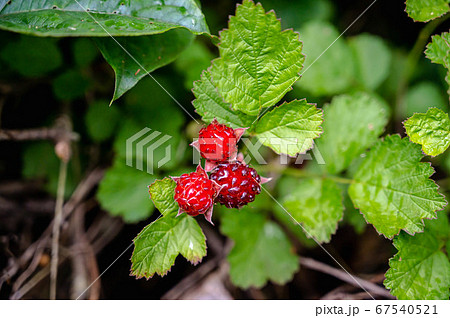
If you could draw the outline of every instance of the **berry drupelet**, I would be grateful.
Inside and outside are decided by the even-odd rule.
[[[221,189],[216,199],[216,201],[228,208],[239,208],[248,204],[249,203],[254,201],[256,196],[261,192],[261,183],[267,182],[269,179],[261,178],[255,170],[244,163],[239,161],[235,161],[228,163],[223,163],[216,166],[212,171],[210,175],[210,179],[216,182],[221,188]]]
[[[234,129],[218,122],[215,118],[208,126],[204,127],[199,131],[199,139],[191,144],[193,146],[199,151],[202,157],[206,159],[205,167],[206,171],[210,171],[219,163],[235,160],[237,153],[237,144],[246,129],[247,128],[240,128]]]
[[[200,214],[204,214],[205,218],[211,223],[212,212],[213,208],[214,200],[219,192],[220,188],[215,181],[208,179],[208,176],[204,169],[199,165],[195,171],[188,174],[184,174],[179,177],[171,177],[176,183],[174,199],[178,203],[179,207],[178,215],[185,213],[192,216],[196,216]]]

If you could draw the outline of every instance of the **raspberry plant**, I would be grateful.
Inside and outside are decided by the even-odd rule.
[[[0,67],[9,63],[13,72],[35,78],[58,73],[52,81],[52,91],[61,104],[87,96],[90,104],[83,121],[87,139],[92,143],[112,146],[115,154],[113,163],[100,183],[96,196],[103,209],[129,223],[147,220],[156,209],[162,214],[135,236],[130,273],[137,278],[167,275],[179,254],[195,266],[207,255],[207,243],[201,227],[214,227],[235,243],[227,256],[231,281],[240,288],[263,287],[269,282],[283,284],[291,281],[300,268],[300,257],[294,248],[293,239],[308,247],[330,242],[341,224],[351,225],[359,234],[368,225],[385,239],[391,241],[396,253],[389,262],[383,285],[398,299],[448,299],[450,295],[450,230],[444,194],[449,179],[442,179],[443,189],[438,187],[431,163],[449,171],[450,120],[446,112],[447,98],[443,99],[438,84],[424,80],[405,91],[412,76],[410,69],[416,63],[417,49],[407,56],[375,35],[362,34],[345,39],[332,24],[319,18],[310,20],[299,10],[306,22],[294,26],[299,32],[283,28],[274,11],[267,12],[260,3],[244,0],[218,37],[211,35],[197,0],[84,1],[57,0],[53,1],[0,1],[0,29],[41,37],[92,37],[94,45],[84,38],[78,39],[73,46],[74,68],[59,72],[63,59],[55,40],[22,37],[0,49]],[[182,113],[167,95],[155,92],[143,78],[149,73],[176,60],[174,70],[184,76],[184,84],[194,94],[193,107],[204,123],[198,134],[189,130],[187,139],[181,132],[184,124]],[[160,170],[156,163],[165,156],[164,149],[156,148],[152,162],[138,153],[132,153],[132,161],[142,164],[138,169],[125,165],[127,158],[126,140],[149,124],[152,130],[173,136],[168,142],[177,155]],[[427,22],[419,38],[426,38],[448,15],[448,0],[406,0],[406,13],[416,22]],[[24,150],[23,177],[47,177],[49,192],[56,192],[55,158],[47,158],[48,146],[37,144]],[[95,46],[115,73],[113,107],[106,111],[107,99],[91,102],[92,96],[107,90],[102,86],[97,92],[86,78],[88,67],[97,58]],[[424,52],[428,62],[439,65],[443,80],[450,95],[450,32],[433,35]],[[249,144],[239,141],[243,135],[265,146],[263,153],[269,164],[265,166],[243,161],[239,151],[249,155]],[[277,155],[298,159],[312,152],[317,162],[309,162],[298,169],[292,164],[281,166],[273,162]],[[201,163],[186,167],[190,137],[199,137],[191,145],[201,153]],[[154,77],[163,88],[175,89],[173,76],[159,76],[157,72]],[[140,170],[146,165],[155,168],[154,176]],[[215,59],[205,42],[219,50]],[[74,183],[67,186],[67,197],[75,187]],[[274,177],[268,185],[262,175]],[[41,54],[29,55],[30,46]],[[194,40],[196,35],[203,35],[202,41]],[[148,201],[147,186],[153,205]],[[391,74],[400,73],[400,80]],[[69,182],[76,178],[69,173]]]
[[[437,109],[430,109],[427,114],[416,114],[404,123],[410,139],[391,134],[380,138],[387,124],[390,111],[385,102],[375,95],[361,92],[336,97],[322,110],[302,99],[277,104],[298,79],[305,60],[298,35],[290,30],[282,30],[273,12],[266,13],[261,5],[245,0],[242,5],[238,5],[235,16],[230,17],[228,28],[221,32],[218,42],[220,55],[194,84],[194,105],[204,121],[213,123],[200,131],[200,139],[210,127],[220,127],[226,138],[232,137],[232,129],[227,133],[217,121],[235,127],[248,127],[247,133],[278,153],[296,156],[311,148],[315,139],[326,163],[323,168],[317,165],[318,175],[313,172],[301,181],[295,181],[294,190],[280,199],[295,220],[302,223],[306,233],[318,243],[330,241],[344,213],[344,191],[369,224],[392,242],[399,252],[390,262],[385,284],[398,299],[424,298],[431,299],[449,298],[450,263],[447,255],[441,251],[442,246],[450,243],[447,215],[440,212],[438,220],[436,212],[444,209],[447,203],[431,176],[435,172],[429,163],[422,162],[423,154],[418,143],[422,145],[425,154],[436,155],[443,152],[448,146],[450,133],[448,115]],[[242,287],[261,286],[269,279],[279,283],[287,282],[298,269],[296,257],[290,254],[290,245],[277,225],[251,210],[251,202],[261,190],[257,173],[240,162],[218,164],[212,171],[210,178],[221,186],[216,201],[230,208],[246,207],[238,211],[224,212],[221,231],[235,240],[235,245],[228,258],[232,282]],[[133,259],[133,275],[149,277],[154,273],[148,268],[159,261],[159,257],[147,243],[144,252],[136,242],[147,239],[137,236]],[[441,44],[445,39],[435,37],[426,54],[435,62],[447,65],[439,50],[448,58],[450,46]],[[244,265],[250,255],[261,263]],[[162,201],[158,193],[151,196],[155,203]],[[150,188],[150,193],[163,181],[156,181]],[[202,156],[209,151],[199,143]],[[423,243],[430,249],[416,250]],[[241,177],[251,175],[254,179],[247,181]],[[167,216],[152,224],[157,227]],[[166,193],[164,199],[172,201],[172,197]],[[159,269],[165,273],[171,266]],[[369,78],[370,86],[378,85]],[[288,143],[291,138],[295,139],[294,145]],[[426,268],[434,264],[433,272]],[[227,159],[231,151],[227,148]],[[345,179],[336,176],[347,175]],[[208,137],[218,137],[208,133]]]

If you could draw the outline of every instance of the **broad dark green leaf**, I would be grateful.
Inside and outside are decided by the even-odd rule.
[[[90,104],[85,115],[85,123],[87,131],[92,139],[97,142],[101,142],[106,140],[112,136],[116,132],[118,124],[121,114],[118,108],[112,107],[108,107],[108,102],[104,100],[96,100]]]
[[[82,97],[85,93],[90,83],[90,79],[88,78],[82,73],[78,70],[74,69],[72,70],[68,70],[58,76],[53,80],[52,85],[53,91],[56,97],[61,100],[66,101],[73,100]]]
[[[112,167],[109,168],[101,182],[97,194],[98,201],[104,209],[114,216],[121,216],[127,222],[134,223],[148,218],[153,213],[153,208],[147,190],[149,185],[155,180],[155,176],[148,174],[133,167],[126,166],[124,158],[117,157]]]
[[[211,60],[215,57],[214,56],[207,47],[206,44],[198,40],[192,43],[174,63],[175,68],[184,76],[184,84],[186,89],[191,90],[194,82],[200,79],[201,74],[203,70],[208,68],[211,64]]]
[[[9,41],[0,47],[0,59],[4,61],[11,69],[26,77],[37,77],[45,75],[58,68],[63,64],[63,58],[56,39],[49,39],[37,38],[29,36],[22,36],[16,41]]]
[[[174,60],[182,53],[185,48],[189,46],[194,37],[188,30],[178,29],[150,36],[132,37],[123,37],[114,39],[110,38],[96,38],[95,41],[105,59],[111,66],[114,70],[116,79],[114,95],[112,101],[113,102],[134,86],[141,79],[149,72],[168,64]],[[163,90],[160,94],[166,94]]]
[[[22,174],[25,179],[39,179],[43,181],[45,190],[53,196],[57,195],[58,184],[60,163],[60,159],[56,156],[54,146],[50,141],[34,141],[30,144],[25,146],[22,159]],[[79,181],[76,177],[75,169],[72,161],[70,161],[68,167],[64,198],[69,198],[76,187]]]
[[[354,181],[349,188],[349,194],[356,208],[359,208],[369,223],[373,224],[377,231],[389,238],[399,234],[400,230],[413,234],[424,230],[423,219],[431,219],[436,217],[436,211],[443,209],[447,204],[443,195],[438,192],[438,186],[429,177],[434,173],[434,169],[427,163],[421,162],[423,156],[419,145],[412,143],[406,138],[401,139],[399,135],[391,135],[380,141],[371,149],[359,167],[354,177]]]
[[[104,1],[94,0],[44,0],[40,1],[30,0],[14,1],[0,0],[0,29],[40,36],[56,36],[60,37],[75,36],[96,36],[100,37],[150,35],[162,33],[174,28],[184,27],[197,34],[209,32],[204,16],[201,11],[197,1],[193,0],[135,0],[131,1],[113,0]]]

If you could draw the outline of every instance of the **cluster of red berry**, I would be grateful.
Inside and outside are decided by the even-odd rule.
[[[196,171],[179,177],[171,177],[176,183],[174,199],[179,205],[179,215],[185,212],[193,217],[202,213],[211,224],[213,207],[214,203],[219,203],[229,208],[239,208],[255,200],[256,195],[261,192],[261,184],[270,180],[261,178],[255,170],[237,158],[237,143],[247,128],[241,128],[233,129],[213,119],[212,123],[200,130],[198,140],[190,144],[197,149],[205,160],[205,170],[199,164]],[[206,172],[211,172],[209,176]]]

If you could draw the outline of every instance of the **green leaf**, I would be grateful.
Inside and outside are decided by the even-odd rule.
[[[322,111],[313,104],[308,104],[305,99],[302,100],[295,100],[291,102],[280,105],[264,115],[257,123],[255,129],[256,134],[261,143],[271,148],[277,153],[283,153],[291,156],[295,156],[299,153],[304,153],[313,146],[313,139],[317,138],[323,131],[320,126],[323,122],[322,115]]]
[[[22,174],[24,178],[31,179],[44,179],[44,185],[45,190],[53,196],[57,195],[60,165],[60,159],[56,156],[54,147],[49,141],[34,141],[25,147],[22,158]],[[71,160],[68,165],[67,177],[66,181],[64,198],[69,198],[75,189],[79,181],[76,177],[74,166]]]
[[[199,81],[194,82],[193,92],[196,98],[192,103],[196,109],[196,112],[202,116],[203,121],[210,123],[215,117],[220,123],[225,123],[234,128],[242,128],[251,126],[257,116],[250,116],[239,111],[232,110],[231,104],[225,102],[216,89],[212,81],[210,73],[208,71],[204,71],[201,75],[201,77]]]
[[[165,33],[151,36],[131,37],[123,37],[115,39],[109,38],[97,38],[95,41],[105,59],[111,66],[115,73],[115,89],[112,102],[116,100],[135,85],[141,79],[149,73],[173,61],[182,53],[185,48],[189,46],[194,37],[191,33],[185,30],[180,29],[178,30],[172,30]]]
[[[416,21],[423,22],[427,22],[431,20],[441,16],[449,11],[449,0],[406,0],[406,11],[410,17]]]
[[[135,247],[131,259],[132,263],[131,274],[139,278],[144,277],[149,278],[156,274],[164,277],[174,264],[176,257],[180,254],[193,264],[198,264],[206,254],[206,239],[200,227],[195,219],[185,214],[176,217],[176,213],[170,213],[145,227],[134,240]]]
[[[449,288],[450,284],[450,263],[443,250],[450,233],[449,230],[447,217],[444,213],[440,213],[438,220],[425,220],[426,228],[425,233],[421,233],[411,236],[403,233],[394,239],[394,245],[399,252],[389,261],[390,268],[387,272],[384,284],[391,292],[395,296],[401,300],[433,300],[438,299],[447,300],[450,296]]]
[[[73,100],[82,97],[85,93],[89,85],[89,81],[82,73],[77,70],[68,70],[55,78],[52,83],[53,92],[57,98],[64,101]]]
[[[371,90],[375,90],[387,77],[389,75],[391,63],[391,54],[388,47],[382,38],[369,34],[361,34],[354,37],[349,40],[349,45],[353,52],[356,62],[356,77],[363,86]]]
[[[161,180],[157,180],[149,186],[149,193],[152,200],[155,206],[163,215],[167,215],[171,212],[178,211],[178,205],[174,199],[174,196],[176,184],[171,178],[165,178]]]
[[[348,194],[348,186],[347,186],[344,193],[344,220],[343,218],[344,223],[348,224],[352,226],[356,234],[361,235],[367,227],[367,223],[362,215],[359,210],[355,209],[351,200]]]
[[[351,50],[334,26],[326,22],[312,21],[299,30],[304,46],[304,53],[307,57],[302,76],[302,80],[295,85],[317,96],[328,96],[344,92],[350,87],[355,76],[354,62]]]
[[[201,229],[195,219],[185,214],[176,217],[178,206],[173,199],[175,184],[169,177],[162,180],[158,180],[150,186],[149,191],[156,206],[163,215],[163,216],[145,227],[141,232],[134,240],[135,246],[131,260],[132,262],[131,274],[139,278],[144,277],[149,278],[156,274],[163,276],[168,272],[173,265],[179,253],[194,265],[201,261],[206,254],[206,239]]]
[[[98,54],[98,50],[92,40],[87,38],[79,38],[74,41],[72,48],[73,52],[73,58],[76,65],[82,67],[88,66],[90,64],[97,58]]]
[[[53,36],[57,37],[76,36],[104,37],[115,36],[126,36],[151,35],[165,32],[174,28],[184,27],[197,34],[209,32],[204,16],[201,11],[197,1],[193,0],[142,0],[128,1],[114,0],[110,1],[72,0],[46,0],[42,1],[0,1],[0,29],[40,36]]]
[[[444,197],[438,192],[438,186],[429,177],[434,173],[434,169],[427,163],[419,162],[423,157],[419,146],[409,142],[407,138],[402,139],[397,135],[392,135],[377,143],[370,151],[361,164],[354,177],[354,182],[349,188],[349,194],[355,206],[360,209],[369,223],[373,224],[377,231],[390,239],[402,229],[410,234],[423,231],[423,218],[436,218],[436,211],[444,208],[446,204]]]
[[[431,60],[434,63],[444,65],[446,64],[444,60],[450,53],[450,32],[445,32],[440,35],[436,35],[432,36],[432,42],[428,43],[425,53],[427,58]]]
[[[113,216],[121,216],[125,222],[134,223],[148,218],[153,213],[153,205],[151,204],[147,190],[148,186],[155,180],[155,177],[147,173],[125,165],[125,159],[117,157],[112,167],[106,173],[100,184],[99,189],[97,193],[97,197],[102,207]]]
[[[288,239],[280,227],[275,223],[266,219],[264,215],[257,213],[250,212],[247,208],[244,208],[235,213],[223,213],[222,218],[221,231],[228,236],[234,241],[234,245],[227,258],[230,265],[230,277],[234,285],[245,289],[253,286],[259,288],[263,286],[270,280],[279,284],[283,284],[292,279],[293,275],[299,268],[299,263],[298,256],[292,252],[292,247]]]
[[[304,179],[297,183],[294,188],[291,188],[291,193],[283,199],[283,205],[296,221],[303,224],[307,236],[311,236],[320,242],[329,242],[332,236],[336,231],[338,223],[343,217],[344,208],[342,203],[343,199],[341,194],[341,190],[335,182],[329,179],[322,179],[317,178],[313,179]]]
[[[185,121],[182,111],[152,78],[145,78],[132,90],[125,97],[125,103],[123,119],[120,123],[114,143],[114,149],[117,155],[125,159],[127,156],[126,143],[127,139],[146,128],[152,129],[133,142],[134,147],[145,138],[156,132],[162,133],[149,142],[142,145],[142,152],[133,151],[127,153],[133,157],[133,162],[140,161],[145,168],[148,162],[152,162],[153,169],[171,169],[178,168],[180,163],[184,158],[187,142],[182,139],[181,130]],[[153,77],[164,87],[171,91],[173,90],[170,82],[167,78],[158,76]],[[147,150],[156,142],[162,142],[162,144],[154,149],[151,156],[147,157]],[[163,166],[158,167],[158,163],[168,156],[167,145],[170,147],[170,161],[166,162]],[[115,105],[111,107],[118,107],[121,105]]]
[[[417,113],[404,122],[404,126],[409,137],[412,142],[422,145],[422,149],[426,155],[436,156],[444,152],[450,146],[450,120],[448,114],[437,108],[430,108],[425,114],[421,113]]]
[[[175,67],[182,75],[183,73],[185,79],[184,84],[186,89],[191,90],[193,86],[194,81],[198,81],[203,70],[209,67],[214,56],[209,50],[203,42],[198,41],[194,41],[183,53],[180,57],[176,59],[175,63]]]
[[[406,114],[405,116],[409,117],[417,113],[426,113],[429,107],[430,106],[436,107],[444,111],[448,111],[448,103],[443,96],[441,87],[433,82],[429,81],[423,81],[409,88],[405,98],[406,100]]]
[[[237,6],[236,15],[230,17],[228,27],[220,33],[220,40],[219,49],[221,57],[213,61],[210,71],[213,81],[226,102],[230,103],[234,110],[238,110],[252,116],[257,115],[261,108],[270,107],[277,103],[291,88],[292,84],[299,79],[299,72],[302,67],[304,59],[302,52],[302,45],[298,38],[298,34],[290,30],[281,31],[281,25],[273,11],[266,13],[260,3],[256,5],[251,1],[245,0],[242,4]]]
[[[428,44],[425,53],[427,57],[434,63],[441,64],[447,69],[447,74],[445,79],[449,88],[447,92],[450,97],[450,32],[445,32],[440,35],[436,35],[432,37],[432,42]]]
[[[324,167],[330,173],[335,174],[340,172],[347,168],[356,157],[360,155],[368,148],[374,144],[383,131],[389,117],[389,107],[383,100],[367,93],[360,92],[350,95],[342,95],[333,98],[331,104],[324,106],[324,120],[323,127],[324,133],[317,141],[317,147],[324,159],[325,163]]]
[[[91,104],[90,104],[87,111],[85,115],[85,122],[87,131],[92,139],[97,142],[101,142],[106,140],[113,136],[116,131],[117,127],[120,117],[121,113],[117,108],[113,107],[108,107],[108,102],[104,100],[96,100]]]
[[[26,77],[39,77],[47,74],[61,66],[63,61],[62,55],[57,45],[57,41],[53,39],[43,39],[25,36],[21,36],[18,41],[8,41],[0,50],[0,58],[14,70]]]

